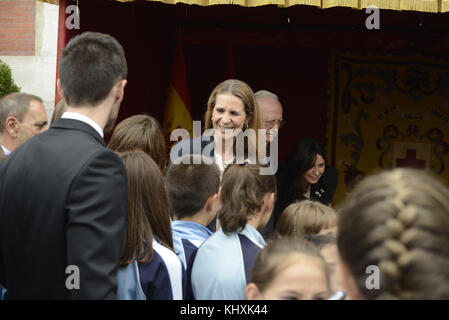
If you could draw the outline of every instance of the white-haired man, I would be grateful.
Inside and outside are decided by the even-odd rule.
[[[283,109],[279,99],[277,95],[266,90],[260,90],[255,93],[256,100],[258,102],[262,128],[267,130],[266,136],[266,140],[268,144],[273,142],[276,137],[277,137],[278,131],[284,124],[283,115]],[[270,134],[270,130],[273,130],[273,134]]]
[[[254,94],[258,104],[262,128],[266,130],[267,154],[267,160],[272,168],[278,168],[277,161],[278,163],[278,130],[283,126],[285,122],[283,119],[283,108],[277,95],[267,90],[259,90]],[[274,227],[274,221],[272,216],[262,232],[265,239],[269,239],[273,233]]]

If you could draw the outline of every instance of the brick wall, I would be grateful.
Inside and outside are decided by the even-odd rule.
[[[33,56],[35,53],[35,34],[36,4],[35,0],[0,0],[0,55],[21,56]]]

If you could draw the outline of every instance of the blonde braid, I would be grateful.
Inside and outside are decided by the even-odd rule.
[[[397,169],[390,172],[385,172],[367,179],[361,183],[348,198],[339,216],[339,227],[338,244],[342,258],[349,266],[364,296],[370,299],[398,299],[449,298],[449,192],[446,187],[422,172],[408,169]],[[365,269],[368,265],[378,265],[380,272],[380,290],[369,290],[365,284],[366,276]],[[434,288],[437,282],[438,289]]]
[[[407,257],[411,257],[411,252],[403,242],[402,235],[412,228],[417,215],[417,209],[415,205],[406,205],[403,200],[407,194],[407,190],[398,177],[398,180],[391,183],[395,186],[395,195],[390,201],[396,209],[395,215],[386,221],[386,227],[390,233],[390,237],[384,240],[383,245],[391,255],[391,259],[386,259],[380,260],[379,265],[381,276],[387,276],[385,283],[389,282],[389,293],[386,289],[379,297],[380,299],[389,298],[401,298],[401,293],[403,289],[402,280],[403,271],[407,268],[408,264],[411,260]]]

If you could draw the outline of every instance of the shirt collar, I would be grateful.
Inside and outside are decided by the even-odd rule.
[[[72,112],[64,112],[64,113],[61,118],[77,120],[81,121],[89,125],[95,129],[103,139],[104,135],[103,131],[99,125],[87,116],[78,113]]]
[[[246,236],[256,244],[262,248],[266,245],[266,243],[264,239],[260,233],[252,226],[250,224],[246,224],[245,228],[241,231],[239,233],[244,235]]]
[[[189,221],[177,220],[171,222],[172,228],[177,232],[185,236],[194,236],[192,237],[199,236],[201,240],[208,237],[213,234],[212,233],[208,228],[198,223]]]
[[[0,145],[5,155],[9,155],[11,152],[2,145]]]

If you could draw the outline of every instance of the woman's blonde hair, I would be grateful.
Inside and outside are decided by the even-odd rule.
[[[217,96],[221,94],[231,94],[239,98],[243,104],[246,117],[249,118],[247,127],[244,126],[241,132],[242,136],[234,137],[234,154],[237,154],[237,150],[243,150],[243,156],[256,159],[259,157],[259,153],[258,130],[261,129],[261,125],[259,111],[259,107],[253,91],[249,85],[241,80],[233,79],[229,79],[220,83],[212,92],[209,98],[205,115],[205,130],[212,129],[213,125],[211,118],[216,104]],[[245,143],[243,132],[248,129],[252,129],[254,134],[253,136],[249,130],[247,133],[248,141]],[[234,160],[235,164],[244,159],[236,159]],[[264,154],[266,150],[260,150]],[[257,159],[260,161],[263,159]]]
[[[224,81],[217,85],[212,92],[209,97],[207,105],[207,110],[205,114],[205,129],[209,129],[213,127],[212,120],[211,122],[212,113],[216,103],[217,95],[229,93],[241,99],[243,103],[246,115],[251,117],[248,123],[248,127],[256,130],[260,128],[260,121],[259,108],[253,91],[250,86],[246,83],[240,80],[234,79],[229,79]]]
[[[361,294],[368,299],[449,299],[449,190],[441,183],[424,171],[408,169],[396,169],[372,176],[360,182],[349,195],[339,215],[338,228],[338,246],[342,260],[347,264]],[[369,290],[366,285],[367,277],[371,275],[365,272],[370,265],[378,266],[380,273],[380,288],[376,290]]]
[[[275,232],[275,236],[301,236],[309,234],[319,234],[322,230],[336,227],[337,223],[337,217],[335,212],[331,207],[321,204],[320,202],[308,200],[303,200],[305,201],[296,202],[288,206],[284,211],[278,220]]]
[[[65,99],[61,99],[56,105],[51,118],[50,125],[52,125],[57,119],[61,118],[64,113],[67,109],[67,105]]]

